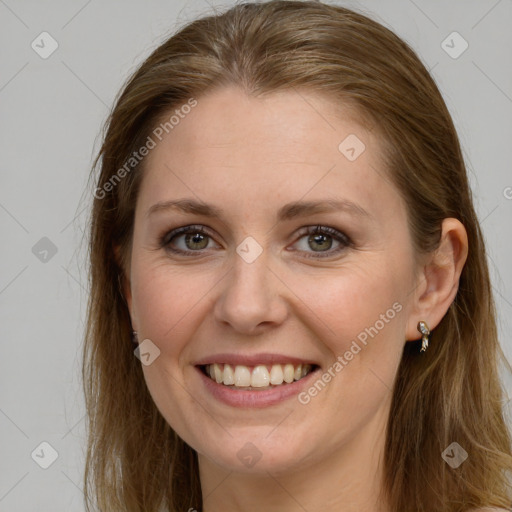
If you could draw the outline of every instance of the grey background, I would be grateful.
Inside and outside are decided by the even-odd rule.
[[[2,257],[0,271],[0,328],[2,348],[0,362],[0,511],[83,511],[82,480],[85,441],[84,412],[80,378],[80,356],[85,315],[87,274],[82,239],[90,198],[85,186],[93,158],[100,144],[100,128],[123,81],[156,46],[186,21],[232,2],[185,1],[55,0],[40,2],[33,0],[0,0],[0,151],[0,217]],[[501,340],[508,359],[512,361],[512,269],[512,198],[512,83],[512,0],[451,1],[401,0],[388,1],[330,2],[354,8],[375,18],[409,42],[432,71],[453,116],[463,145],[476,206],[486,238],[498,309]],[[43,60],[30,46],[43,30],[49,33],[60,45],[51,56]],[[449,57],[441,44],[454,30],[461,34],[470,47],[457,58]],[[48,442],[59,454],[48,470],[37,464],[50,461],[50,450],[39,443]],[[453,51],[461,48],[460,41],[448,39]],[[509,378],[504,383],[512,399],[512,383]],[[46,236],[58,252],[52,254],[50,245]]]

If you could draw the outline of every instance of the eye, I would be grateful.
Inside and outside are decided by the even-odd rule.
[[[301,251],[308,252],[308,248],[313,249],[313,255],[309,255],[305,256],[314,258],[332,256],[344,250],[348,247],[352,246],[352,241],[347,235],[333,228],[325,226],[309,226],[305,229],[305,233],[299,240],[305,239],[305,245],[303,242]],[[333,239],[338,245],[337,249],[331,250],[333,244]]]
[[[204,249],[208,248],[211,237],[203,226],[193,226],[186,226],[175,229],[165,234],[160,238],[159,245],[169,251],[174,253],[185,254],[189,254],[192,252],[199,252]],[[181,247],[175,247],[173,246],[178,245],[176,241],[181,239],[182,241]]]
[[[340,252],[353,245],[351,239],[343,233],[331,227],[316,225],[318,226],[309,226],[303,229],[299,241],[306,239],[300,252],[312,252],[307,249],[313,249],[313,254],[305,256],[314,258],[331,256]],[[191,253],[199,253],[208,248],[212,237],[204,227],[200,225],[191,225],[174,229],[160,237],[158,246],[176,254],[191,255]],[[339,245],[336,249],[332,250],[333,241]]]

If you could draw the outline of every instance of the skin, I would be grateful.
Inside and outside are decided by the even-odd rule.
[[[175,431],[198,452],[205,511],[350,511],[390,511],[385,499],[378,499],[382,486],[382,457],[392,388],[404,343],[421,338],[415,326],[422,319],[434,330],[454,299],[467,253],[467,237],[463,226],[456,219],[444,219],[440,251],[419,260],[415,259],[404,202],[382,169],[379,137],[362,126],[348,109],[312,92],[281,92],[254,99],[237,87],[224,87],[199,98],[197,106],[146,156],[146,169],[136,206],[132,258],[125,290],[133,327],[139,334],[139,340],[149,339],[160,349],[160,356],[143,369],[146,382],[157,407]],[[266,408],[236,408],[217,401],[206,392],[193,364],[204,356],[226,352],[242,354],[279,353],[316,361],[324,372],[347,351],[358,334],[371,326],[397,302],[403,307],[308,404],[300,404],[296,397]],[[287,202],[320,199],[348,199],[366,210],[367,217],[343,211],[321,213],[276,223],[276,211]],[[146,211],[157,202],[185,197],[212,203],[225,211],[221,219],[171,210],[147,216]],[[202,224],[209,232],[208,245],[185,244],[184,234],[174,239],[172,246],[193,252],[190,256],[175,255],[158,244],[159,237],[177,227]],[[342,244],[328,235],[326,244],[318,246],[301,228],[318,225],[331,227],[346,234],[354,244],[334,253]],[[355,161],[349,161],[337,147],[350,134],[356,134],[367,148]],[[254,238],[264,251],[249,265],[235,250],[248,235]],[[249,441],[261,452],[261,458],[250,469],[241,463],[236,453]],[[332,255],[322,258],[322,247]]]

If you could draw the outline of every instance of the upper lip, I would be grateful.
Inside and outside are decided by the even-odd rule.
[[[288,363],[296,365],[301,364],[306,364],[317,365],[317,363],[309,359],[304,359],[296,357],[280,354],[264,353],[247,355],[228,353],[224,353],[220,354],[213,354],[200,359],[194,363],[197,366],[207,365],[216,363],[221,364],[228,364],[232,366],[240,365],[249,366],[263,365],[282,364],[288,364]]]

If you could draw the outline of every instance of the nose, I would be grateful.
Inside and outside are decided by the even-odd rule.
[[[278,274],[269,267],[268,251],[264,250],[252,263],[247,261],[236,252],[233,256],[233,266],[224,279],[219,283],[221,290],[214,307],[214,315],[217,321],[229,325],[238,332],[248,334],[256,334],[266,326],[282,324],[288,313],[286,301],[283,293],[287,288]]]

